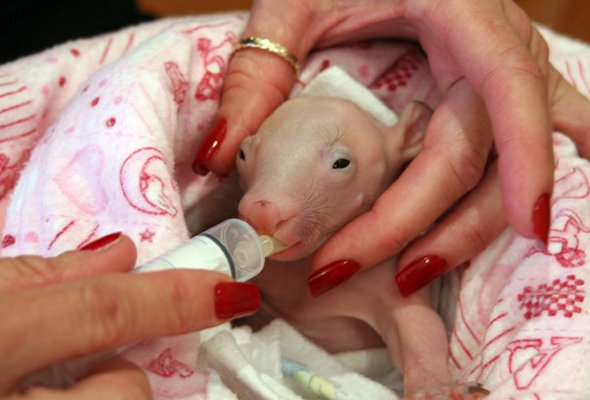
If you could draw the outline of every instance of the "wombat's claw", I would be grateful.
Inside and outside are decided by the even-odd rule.
[[[487,396],[490,392],[478,383],[474,383],[476,384],[471,384],[467,387],[467,391],[469,394],[473,394],[475,395],[479,394],[483,397]]]
[[[436,389],[422,390],[405,397],[403,399],[422,400],[473,400],[486,398],[490,391],[484,389],[480,384],[473,382],[468,383],[457,385],[440,387]]]

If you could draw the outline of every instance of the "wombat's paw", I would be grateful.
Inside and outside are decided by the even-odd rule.
[[[475,400],[484,398],[490,393],[479,384],[464,384],[462,385],[457,385],[440,387],[435,389],[429,389],[421,390],[410,395],[405,396],[404,399],[411,400]]]

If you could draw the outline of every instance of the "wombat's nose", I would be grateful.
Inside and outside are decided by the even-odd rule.
[[[261,199],[253,201],[240,202],[239,210],[241,217],[248,221],[252,225],[254,226],[259,233],[273,234],[278,229],[280,225],[291,217],[290,213],[286,212],[279,207],[275,202],[264,199]]]

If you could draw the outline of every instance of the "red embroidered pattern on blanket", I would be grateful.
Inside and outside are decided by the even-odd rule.
[[[551,362],[556,355],[566,347],[580,342],[584,339],[580,337],[569,337],[553,336],[549,340],[542,338],[528,338],[516,340],[511,342],[507,345],[507,349],[510,353],[508,368],[513,377],[515,387],[520,390],[528,390],[534,382],[543,372]]]
[[[224,46],[232,47],[237,41],[233,32],[229,31],[225,33],[226,38],[217,45],[213,45],[211,39],[202,37],[197,40],[197,49],[201,54],[204,61],[205,74],[203,76],[196,89],[195,98],[199,101],[215,100],[219,99],[223,82],[223,78],[225,74],[226,62],[222,56],[214,53],[222,50]]]
[[[185,99],[189,84],[187,80],[180,69],[179,64],[173,61],[168,61],[164,63],[164,67],[172,88],[174,96],[174,101],[177,105],[181,105]]]
[[[15,237],[13,235],[7,234],[2,239],[1,244],[0,246],[3,248],[9,247],[10,246],[17,242],[16,241]]]
[[[530,286],[525,287],[522,293],[518,295],[518,299],[521,303],[520,308],[525,310],[524,318],[529,319],[540,316],[544,312],[550,317],[554,317],[561,313],[563,317],[570,318],[576,313],[581,313],[581,307],[577,304],[583,302],[585,292],[581,287],[585,284],[584,280],[576,278],[576,275],[569,275],[563,280],[559,279],[555,279],[549,284],[541,284],[536,289]]]
[[[380,79],[371,86],[371,89],[379,89],[386,85],[388,91],[392,92],[396,90],[397,88],[406,86],[419,67],[424,61],[424,60],[416,50],[411,49],[395,63],[389,71]]]
[[[175,359],[172,354],[172,350],[169,348],[160,353],[158,357],[149,363],[148,370],[163,377],[169,377],[177,375],[181,378],[187,378],[194,374],[194,371],[187,365]]]

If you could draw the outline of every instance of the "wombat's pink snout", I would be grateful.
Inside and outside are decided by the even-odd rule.
[[[240,203],[239,208],[240,217],[247,221],[261,234],[268,234],[273,235],[287,222],[297,215],[295,208],[284,205],[278,205],[277,202],[267,199],[250,199],[249,196],[245,196]]]

